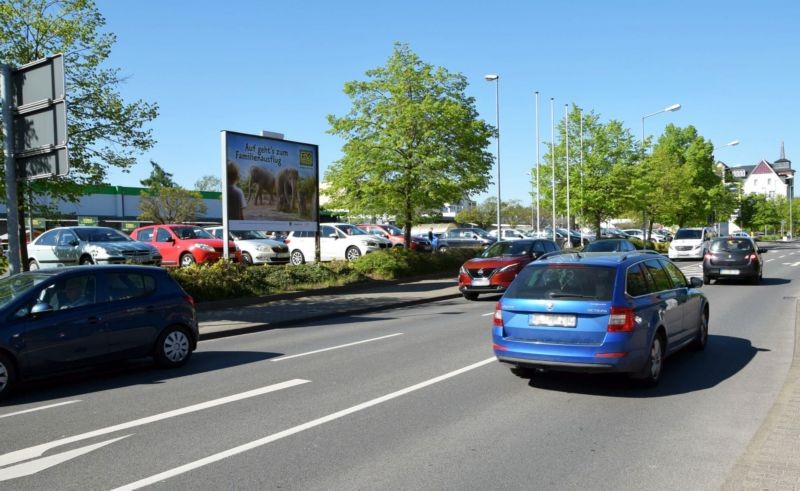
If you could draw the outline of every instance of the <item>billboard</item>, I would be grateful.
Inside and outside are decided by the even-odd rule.
[[[221,136],[222,150],[222,194],[223,220],[230,230],[299,231],[317,231],[319,191],[318,180],[318,146],[310,144],[227,131],[223,131]]]

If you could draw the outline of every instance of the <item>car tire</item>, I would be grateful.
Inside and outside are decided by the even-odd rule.
[[[179,266],[182,267],[188,267],[193,265],[197,263],[194,257],[191,253],[185,253],[180,256],[179,262]]]
[[[303,254],[300,250],[295,250],[291,252],[290,259],[290,263],[293,265],[300,265],[305,263],[305,258]]]
[[[254,264],[253,261],[252,256],[247,252],[242,252],[242,263],[247,266],[251,266]]]
[[[659,383],[663,367],[663,360],[664,346],[663,337],[658,333],[652,340],[651,345],[647,359],[642,368],[639,372],[633,374],[632,378],[636,381],[637,385],[644,387],[654,387]]]
[[[755,275],[749,279],[749,283],[752,285],[757,285],[759,284],[761,279],[759,275]]]
[[[709,285],[711,282],[711,280],[709,276],[705,275],[703,277],[703,284],[705,285]]]
[[[440,253],[444,253],[447,252],[448,248],[446,246],[442,246],[438,248],[438,252]]]
[[[164,330],[158,338],[155,348],[154,357],[157,364],[162,367],[167,368],[172,368],[181,366],[187,362],[191,356],[191,337],[187,330],[181,326],[170,326]]]
[[[701,316],[699,321],[698,332],[696,338],[692,342],[690,346],[692,350],[699,351],[704,350],[707,344],[708,336],[708,314],[704,312]]]
[[[474,292],[462,292],[463,297],[467,300],[474,301],[478,299],[479,294]]]
[[[91,257],[87,256],[82,256],[79,260],[79,265],[89,265],[94,264],[94,263]]]
[[[38,263],[35,259],[30,259],[28,267],[29,271],[36,271],[41,269],[39,264]]]
[[[7,355],[0,353],[0,400],[5,399],[14,390],[16,383],[16,371],[15,366],[11,360]]]
[[[351,262],[356,260],[360,258],[362,255],[361,251],[355,246],[351,246],[346,249],[345,254],[345,258],[349,261]]]

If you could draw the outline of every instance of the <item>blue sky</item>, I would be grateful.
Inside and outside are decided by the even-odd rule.
[[[525,174],[535,165],[535,91],[540,91],[540,141],[550,140],[549,98],[554,97],[556,118],[563,117],[566,102],[597,112],[602,120],[619,119],[639,139],[642,116],[680,102],[682,110],[647,118],[646,134],[659,135],[666,124],[693,125],[717,146],[716,158],[732,165],[756,164],[760,159],[776,160],[783,140],[787,157],[800,167],[800,27],[800,3],[791,1],[602,1],[410,1],[389,3],[358,1],[229,1],[97,0],[97,5],[107,20],[106,29],[119,37],[108,62],[129,78],[121,89],[126,100],[143,99],[159,103],[161,115],[151,126],[158,143],[129,174],[111,173],[111,184],[136,186],[149,175],[151,158],[165,168],[180,185],[191,188],[202,175],[220,175],[220,130],[259,134],[262,129],[285,133],[286,139],[319,144],[321,173],[341,155],[342,140],[327,134],[326,114],[345,115],[350,105],[342,90],[344,82],[364,78],[364,71],[385,64],[396,40],[407,43],[424,61],[467,76],[480,116],[495,124],[495,85],[482,79],[487,72],[500,74],[501,182],[502,200],[517,199],[529,205],[531,182]],[[497,195],[494,183],[477,200]],[[735,138],[742,142],[736,147],[721,146]]]

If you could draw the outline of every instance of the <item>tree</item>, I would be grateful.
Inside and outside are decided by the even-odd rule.
[[[176,183],[172,179],[173,174],[167,172],[158,164],[154,161],[151,160],[150,163],[153,167],[149,177],[140,181],[141,185],[149,188],[170,187],[175,187]]]
[[[157,104],[138,101],[126,104],[116,88],[125,80],[118,69],[108,67],[107,61],[115,40],[114,34],[103,31],[105,20],[91,0],[5,0],[0,5],[0,60],[5,63],[18,66],[58,53],[63,53],[68,104],[67,116],[70,175],[37,180],[33,187],[37,196],[45,198],[45,202],[76,201],[83,194],[86,186],[103,184],[110,166],[126,170],[136,163],[136,155],[151,148],[154,143],[151,131],[144,126],[158,115]],[[24,180],[18,196],[23,197],[28,193]],[[21,221],[22,249],[24,253],[24,226]]]
[[[211,175],[207,175],[202,177],[196,181],[194,186],[196,190],[201,191],[208,191],[217,192],[221,191],[221,180],[215,176]]]
[[[169,187],[165,186],[158,186],[142,192],[140,203],[141,212],[138,218],[144,221],[150,221],[161,224],[166,223],[179,223],[196,221],[197,217],[206,212],[207,208],[199,192],[189,191],[178,186]]]
[[[350,213],[364,215],[395,215],[403,226],[408,242],[412,224],[424,214],[436,209],[446,202],[460,202],[463,197],[485,190],[489,184],[493,157],[487,150],[495,130],[479,118],[472,98],[464,94],[467,84],[465,76],[425,63],[404,44],[397,43],[385,66],[367,70],[367,81],[352,81],[345,84],[344,91],[353,103],[350,112],[342,117],[328,115],[329,133],[344,138],[343,157],[332,165],[326,173],[331,207],[348,209]]]

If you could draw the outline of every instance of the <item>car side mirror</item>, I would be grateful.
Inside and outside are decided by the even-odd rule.
[[[690,286],[693,288],[699,288],[703,286],[703,281],[701,278],[695,277],[691,277],[690,280]]]
[[[38,302],[31,308],[30,315],[36,315],[41,314],[46,312],[50,312],[54,310],[52,306],[45,302]]]
[[[767,252],[767,249],[763,248],[759,248],[758,251],[759,254],[763,254]]]

